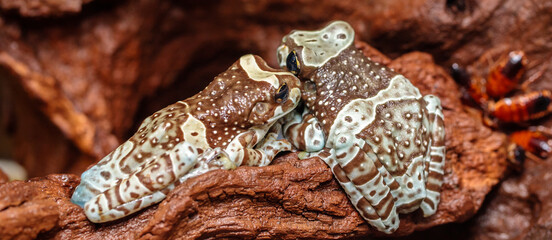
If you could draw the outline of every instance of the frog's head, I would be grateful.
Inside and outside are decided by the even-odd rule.
[[[291,73],[284,70],[270,68],[265,61],[258,56],[250,55],[243,56],[224,72],[218,75],[212,83],[204,89],[197,100],[203,102],[201,109],[209,109],[209,111],[201,111],[208,122],[214,123],[218,126],[229,126],[242,128],[249,128],[259,126],[269,126],[283,116],[288,113],[296,107],[301,97],[301,93],[300,89],[301,83],[298,78]]]
[[[319,30],[310,31],[294,30],[283,38],[282,43],[278,48],[277,53],[278,59],[281,67],[285,67],[289,71],[302,78],[309,78],[310,74],[316,69],[322,66],[332,58],[336,56],[342,51],[352,45],[354,38],[354,29],[347,23],[343,21],[334,21],[323,28]]]

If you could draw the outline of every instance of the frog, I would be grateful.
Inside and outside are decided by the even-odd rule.
[[[134,135],[82,174],[80,183],[76,188],[70,201],[84,209],[84,213],[91,222],[102,223],[122,218],[163,200],[172,189],[191,178],[216,169],[232,170],[239,166],[264,166],[269,164],[279,152],[293,150],[291,143],[281,137],[282,118],[299,105],[301,93],[301,83],[297,77],[285,70],[272,68],[259,56],[249,54],[241,57],[226,70],[217,76],[201,91],[191,97],[168,106],[154,113],[143,121]]]
[[[284,37],[277,51],[278,61],[281,67],[298,76],[302,82],[302,97],[306,110],[293,113],[296,117],[287,117],[295,120],[284,125],[284,131],[292,144],[306,152],[303,157],[319,157],[329,166],[335,177],[362,218],[379,231],[389,234],[395,232],[400,223],[399,214],[408,214],[420,208],[425,218],[437,212],[444,172],[445,156],[445,138],[444,117],[439,98],[433,95],[423,95],[407,78],[391,69],[365,56],[362,51],[354,46],[354,29],[345,21],[335,21],[318,30],[294,30]],[[322,144],[304,140],[306,135],[315,136]],[[310,128],[311,134],[293,132]]]

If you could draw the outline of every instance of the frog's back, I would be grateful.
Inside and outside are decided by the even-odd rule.
[[[335,57],[328,60],[328,62],[313,72],[311,79],[316,85],[316,93],[311,96],[307,93],[304,97],[308,107],[313,111],[323,124],[325,131],[329,134],[331,126],[336,124],[339,112],[364,112],[379,105],[398,100],[410,99],[414,102],[418,101],[422,97],[417,88],[412,85],[408,79],[383,65],[373,62],[360,51],[353,46],[350,46]],[[356,119],[360,125],[366,126],[372,122],[376,113],[374,111],[374,116],[359,116],[360,119]],[[354,103],[353,102],[359,101],[363,104]],[[357,111],[354,108],[364,108]],[[342,122],[346,116],[342,116]],[[350,110],[343,109],[348,107]]]

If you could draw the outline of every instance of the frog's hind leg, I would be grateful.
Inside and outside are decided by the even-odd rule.
[[[119,205],[109,208],[108,199],[101,195],[88,202],[84,206],[84,211],[86,215],[92,222],[99,223],[111,221],[122,218],[138,211],[145,208],[150,206],[163,200],[170,191],[174,188],[174,184],[170,184],[169,186],[162,190],[153,192],[152,194],[146,195],[141,197]],[[107,206],[106,210],[104,208]]]
[[[340,184],[348,195],[351,201],[363,218],[380,231],[387,233],[393,233],[398,227],[400,222],[392,195],[389,188],[385,183],[375,164],[375,159],[371,159],[360,147],[354,145],[349,148],[335,151],[325,149],[316,155],[325,161],[329,166]]]
[[[139,170],[133,173],[127,178],[121,180],[117,184],[94,197],[85,204],[85,212],[91,221],[96,222],[102,222],[114,220],[137,211],[152,204],[162,200],[164,198],[158,192],[166,188],[190,172],[196,165],[197,161],[206,161],[208,162],[221,154],[220,148],[212,149],[207,149],[202,153],[198,155],[196,149],[192,147],[189,143],[182,141],[173,150],[162,155],[158,158],[151,161]],[[148,200],[137,204],[136,199]]]
[[[430,125],[429,127],[431,136],[430,155],[429,162],[425,162],[426,176],[426,184],[427,196],[420,205],[425,217],[432,215],[436,212],[440,199],[441,186],[443,182],[443,178],[445,161],[445,139],[444,116],[442,112],[442,109],[439,98],[432,95],[425,95],[424,99],[426,103],[426,108],[428,112]]]
[[[88,169],[82,173],[80,183],[75,190],[71,198],[72,202],[82,207],[83,207],[85,203],[97,195],[116,184],[120,180],[128,177],[128,172],[122,170],[131,169],[136,169],[147,162],[138,162],[135,158],[131,157],[133,149],[135,149],[135,143],[129,140],[118,147],[106,156],[97,164]]]
[[[424,169],[423,156],[419,156],[413,159],[412,162],[401,176],[395,176],[386,169],[385,165],[382,164],[383,159],[375,154],[373,149],[366,141],[363,146],[363,151],[368,155],[370,159],[375,159],[374,163],[382,177],[385,183],[390,189],[392,195],[393,195],[396,208],[399,213],[406,214],[418,209],[423,199],[426,198]]]
[[[144,137],[154,140],[152,138],[165,140],[170,138],[164,138],[172,135],[173,139],[176,135],[175,128],[155,127],[160,125],[154,119],[155,114],[143,120],[139,128],[138,132],[102,159],[95,165],[91,167],[82,173],[80,183],[75,190],[71,198],[72,202],[82,207],[87,202],[99,194],[116,185],[121,181],[128,178],[131,174],[140,170],[156,159],[164,150],[152,145],[152,141],[144,141]],[[166,110],[174,107],[170,106],[155,113],[165,115],[169,114]],[[171,122],[165,122],[161,125],[167,126],[165,124]]]
[[[89,201],[84,207],[85,213],[90,220],[94,222],[105,222],[115,220],[129,215],[159,202],[163,200],[168,194],[172,190],[178,185],[193,177],[198,176],[209,171],[217,169],[227,169],[228,165],[228,160],[220,149],[207,149],[197,160],[197,162],[193,168],[187,173],[166,187],[162,189],[121,204],[110,208],[108,202],[114,200],[109,200],[105,194],[105,193],[96,198],[92,201]]]

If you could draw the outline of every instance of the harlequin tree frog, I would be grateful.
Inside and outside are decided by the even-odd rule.
[[[408,79],[384,66],[372,61],[353,45],[354,30],[347,22],[336,21],[319,30],[313,31],[293,31],[283,38],[283,44],[278,48],[279,64],[298,76],[303,82],[302,98],[309,112],[303,115],[303,124],[312,125],[310,134],[294,134],[290,141],[300,148],[309,148],[310,155],[318,156],[328,164],[351,201],[364,219],[380,231],[387,233],[393,233],[399,226],[398,213],[409,213],[421,207],[425,217],[434,214],[439,203],[445,157],[444,135],[445,131],[442,111],[439,98],[431,95],[422,96],[419,91]],[[296,117],[294,122],[285,126],[285,131],[306,129]],[[324,144],[315,144],[303,137],[309,135],[326,140]]]
[[[121,218],[162,200],[170,190],[187,179],[214,169],[231,169],[241,165],[260,166],[268,165],[278,152],[292,149],[291,143],[283,139],[277,140],[281,125],[280,119],[296,107],[300,99],[300,81],[290,72],[270,68],[259,56],[245,55],[224,72],[220,74],[202,91],[194,96],[166,107],[145,119],[135,134],[127,141],[82,174],[80,184],[76,189],[72,197],[72,202],[84,208],[85,213],[92,222],[104,222]]]

